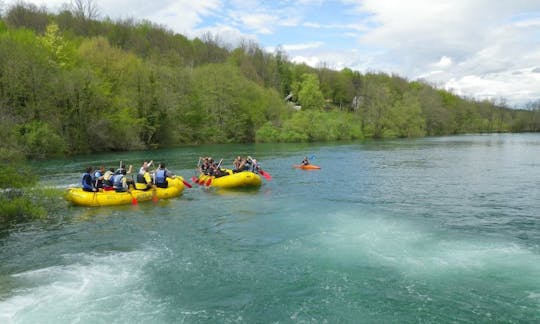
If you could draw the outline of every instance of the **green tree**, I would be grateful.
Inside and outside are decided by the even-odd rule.
[[[58,64],[61,68],[70,68],[74,66],[76,57],[76,50],[74,46],[70,43],[64,39],[64,37],[60,34],[58,25],[54,23],[48,25],[44,36],[40,38],[45,48],[48,49],[51,54],[51,60],[54,64]]]
[[[18,127],[19,139],[26,155],[31,158],[37,158],[41,159],[50,156],[58,155],[64,153],[66,146],[62,138],[46,123],[39,121],[33,121]]]
[[[420,103],[417,97],[410,93],[405,93],[402,99],[396,102],[392,108],[390,114],[390,118],[397,136],[400,137],[421,137],[425,135],[425,120],[423,116]]]
[[[297,84],[293,86],[293,90],[297,95],[299,103],[302,105],[302,109],[322,109],[324,105],[324,98],[319,86],[319,80],[315,74],[304,74],[302,77],[302,82]]]

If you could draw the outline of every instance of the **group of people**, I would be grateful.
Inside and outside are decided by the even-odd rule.
[[[223,159],[216,163],[212,157],[204,157],[199,159],[198,169],[200,173],[211,176],[218,177],[224,176],[229,174],[226,170],[221,168],[221,164]],[[246,157],[237,156],[233,162],[233,167],[232,172],[235,173],[246,171],[259,172],[260,167],[256,159],[251,158],[250,156]]]
[[[234,169],[233,167],[233,172],[250,171],[255,172],[259,172],[260,168],[260,166],[256,159],[254,159],[249,156],[245,157],[238,156],[234,159],[233,163]]]
[[[128,192],[132,188],[139,190],[147,190],[154,187],[163,188],[168,188],[167,178],[175,176],[166,168],[165,163],[160,163],[156,169],[151,171],[149,170],[154,161],[144,161],[134,179],[132,174],[132,165],[126,170],[125,165],[121,163],[118,169],[111,168],[106,171],[103,165],[95,169],[92,167],[87,167],[81,181],[83,191],[92,192],[114,190],[117,192]]]
[[[212,157],[203,157],[199,159],[198,167],[198,171],[203,174],[218,177],[220,177],[228,174],[227,173],[226,170],[220,168],[223,160],[222,158],[217,164]]]

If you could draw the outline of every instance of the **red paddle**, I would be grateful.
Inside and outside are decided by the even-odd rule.
[[[192,188],[192,185],[190,184],[186,181],[182,180],[182,181],[186,187],[191,188]]]
[[[269,181],[273,179],[272,178],[270,174],[261,169],[259,169],[259,173]]]

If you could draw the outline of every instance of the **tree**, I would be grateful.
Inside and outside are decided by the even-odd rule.
[[[322,109],[324,105],[324,98],[319,86],[319,80],[315,74],[309,74],[307,73],[302,76],[302,82],[297,84],[293,87],[293,91],[297,93],[298,100],[302,106],[302,109]]]
[[[420,103],[417,97],[410,93],[405,93],[402,99],[396,102],[394,106],[391,110],[390,116],[391,122],[398,137],[420,137],[425,135],[425,120],[422,114]]]
[[[365,97],[365,103],[361,111],[362,113],[363,125],[362,132],[367,135],[377,138],[383,138],[386,130],[388,130],[390,126],[389,119],[389,113],[392,106],[391,92],[390,87],[386,84],[381,82],[377,82],[381,76],[371,76],[369,81],[365,85],[363,96]]]
[[[49,25],[48,24],[45,34],[41,39],[44,46],[46,48],[50,51],[52,63],[58,64],[61,68],[68,68],[72,67],[75,63],[75,59],[76,55],[75,51],[75,47],[68,42],[63,37],[59,32],[59,28],[57,24],[53,23]]]
[[[43,32],[48,23],[48,15],[45,7],[38,8],[36,5],[28,3],[21,2],[17,2],[17,3],[8,8],[7,12],[4,18],[7,24],[11,27],[18,28],[23,27],[31,29],[36,32]]]
[[[98,19],[100,15],[100,11],[95,0],[71,0],[71,10],[74,15],[84,20],[94,20]]]

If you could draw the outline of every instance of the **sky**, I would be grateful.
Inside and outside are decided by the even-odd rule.
[[[234,47],[242,40],[253,40],[270,53],[278,47],[286,52],[291,61],[317,67],[323,66],[338,70],[346,68],[362,72],[382,72],[399,75],[411,81],[421,80],[463,96],[481,100],[488,99],[521,109],[528,103],[540,100],[540,0],[295,0],[92,0],[97,6],[102,18],[148,20],[191,38],[197,37],[209,32],[224,43]],[[70,0],[25,0],[55,12]],[[0,0],[5,8],[19,0]]]

